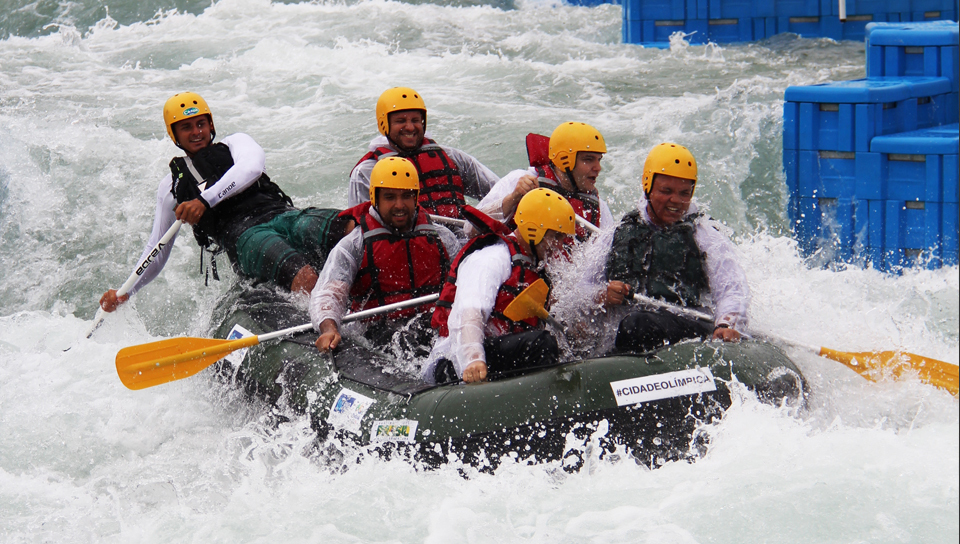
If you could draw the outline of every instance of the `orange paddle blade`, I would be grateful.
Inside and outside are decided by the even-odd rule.
[[[549,288],[543,279],[538,279],[517,296],[504,310],[504,315],[508,318],[514,321],[521,321],[533,317],[547,320],[551,317],[544,307],[549,293]]]
[[[119,351],[116,358],[116,366],[119,378],[126,387],[135,390],[142,389],[192,376],[216,362],[232,351],[258,344],[259,340],[256,335],[235,340],[224,340],[186,337],[170,339],[125,348]]]
[[[821,347],[819,355],[837,361],[847,366],[871,381],[877,381],[888,376],[898,378],[906,372],[915,371],[921,381],[949,391],[953,395],[957,396],[960,389],[960,373],[957,366],[946,362],[910,353],[895,351],[869,352],[843,352]]]

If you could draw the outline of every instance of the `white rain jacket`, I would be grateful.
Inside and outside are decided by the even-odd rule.
[[[333,319],[340,330],[342,320],[350,305],[349,294],[363,259],[363,230],[358,226],[340,240],[330,253],[324,265],[317,283],[311,294],[309,309],[312,324],[318,332],[320,323],[328,319]],[[448,229],[440,225],[435,225],[447,252],[452,262],[461,247],[457,237]],[[383,222],[375,208],[371,207],[369,212],[382,224]],[[415,214],[413,220],[418,220]]]
[[[453,362],[458,376],[462,377],[464,369],[473,361],[486,361],[483,342],[487,336],[498,336],[503,332],[487,325],[501,285],[509,279],[512,268],[509,247],[501,240],[492,245],[471,253],[460,264],[457,274],[457,292],[448,319],[449,336],[438,339],[421,376],[427,383],[434,383],[434,370],[439,359],[446,358]]]
[[[464,194],[473,198],[482,199],[498,181],[499,177],[475,158],[461,150],[441,145],[441,148],[457,166],[464,188]],[[361,204],[370,200],[369,189],[371,172],[377,161],[373,159],[369,159],[358,164],[351,172],[348,193],[348,208]],[[369,151],[374,151],[379,148],[384,147],[399,151],[385,136],[381,135],[372,140],[369,145]]]
[[[239,194],[258,180],[265,170],[265,151],[248,134],[236,133],[222,139],[221,142],[229,147],[234,164],[214,185],[202,189],[201,195],[213,209],[221,201]],[[138,262],[143,262],[161,238],[176,220],[175,211],[177,204],[172,191],[172,175],[168,172],[158,186],[154,223],[150,237]],[[132,295],[151,282],[162,270],[173,247],[176,236],[156,256],[152,265],[147,268],[132,287],[128,294]]]
[[[742,332],[748,327],[748,310],[751,296],[746,276],[739,263],[738,249],[723,232],[727,228],[714,219],[704,216],[697,220],[694,238],[701,252],[705,253],[705,269],[709,285],[709,304],[713,309],[716,326],[723,324]],[[638,204],[641,219],[651,224],[645,195],[641,195]],[[602,242],[606,245],[608,253],[613,241],[613,231],[604,231]],[[697,203],[692,201],[685,217],[697,213],[698,209]],[[605,280],[605,270],[597,276]]]

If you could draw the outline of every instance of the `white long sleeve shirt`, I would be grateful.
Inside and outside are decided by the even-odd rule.
[[[713,309],[715,326],[724,324],[739,331],[745,331],[748,325],[748,310],[751,296],[746,276],[739,262],[738,250],[722,231],[727,227],[708,217],[701,217],[695,222],[696,227],[694,238],[701,252],[705,254],[705,265],[709,288],[709,304]],[[643,221],[653,224],[649,216],[646,196],[641,196],[638,202],[638,210]],[[685,217],[698,212],[698,206],[692,201]],[[609,249],[612,245],[613,237],[612,233],[605,233],[604,241]]]
[[[216,207],[221,201],[239,194],[257,181],[265,170],[265,152],[251,137],[243,133],[235,133],[221,140],[230,150],[234,165],[214,184],[201,190],[201,195],[212,208]],[[161,238],[176,220],[175,211],[177,204],[172,191],[172,175],[168,173],[160,182],[158,189],[153,229],[138,262],[143,262]],[[176,235],[155,257],[152,265],[148,267],[129,291],[131,296],[155,279],[165,265],[176,239]]]
[[[483,343],[486,336],[502,336],[503,332],[488,324],[501,285],[509,279],[512,268],[509,248],[502,240],[492,245],[476,251],[467,256],[460,264],[457,275],[457,292],[446,323],[450,334],[438,340],[421,375],[427,383],[434,383],[434,370],[439,359],[446,358],[453,362],[458,376],[462,377],[464,369],[473,361],[486,361]]]
[[[350,292],[363,259],[363,233],[361,227],[357,227],[337,243],[326,260],[317,283],[311,294],[309,312],[313,326],[318,332],[320,323],[328,319],[334,320],[339,330],[343,317],[346,313],[350,303]],[[455,257],[461,247],[457,236],[441,225],[435,225],[442,242],[451,260]],[[378,222],[383,223],[375,208],[371,207],[369,211]],[[418,217],[414,216],[414,222]]]
[[[465,195],[479,200],[483,198],[499,180],[498,176],[472,156],[458,149],[440,145],[441,149],[447,154],[457,167],[464,187]],[[351,172],[348,193],[348,207],[352,207],[369,201],[370,174],[377,161],[373,159],[369,159],[358,164]],[[383,147],[399,151],[385,136],[381,135],[372,140],[369,145],[369,152]]]

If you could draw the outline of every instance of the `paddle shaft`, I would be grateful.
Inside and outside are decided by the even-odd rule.
[[[428,214],[431,221],[438,223],[454,226],[461,227],[461,228],[465,226],[466,222],[465,220],[438,215],[434,214]]]
[[[126,295],[136,282],[150,266],[154,264],[155,258],[159,253],[177,234],[182,224],[182,220],[176,220],[147,255],[144,259],[117,291],[116,295],[118,298]],[[98,307],[94,322],[85,337],[89,339],[102,323],[105,318],[106,314],[102,307]]]
[[[215,355],[226,354],[236,350],[253,346],[266,341],[310,330],[314,327],[308,323],[281,330],[231,341],[218,341],[217,344],[190,351],[161,358],[131,364],[125,367],[125,371],[134,372],[150,369],[157,369],[176,364]],[[432,294],[408,300],[349,314],[342,319],[342,323],[359,320],[385,313],[436,301],[440,294]]]

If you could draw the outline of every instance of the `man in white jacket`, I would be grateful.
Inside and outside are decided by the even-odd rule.
[[[708,297],[712,302],[714,318],[710,323],[666,310],[635,309],[620,321],[615,344],[619,352],[644,352],[689,338],[709,338],[726,341],[738,341],[746,325],[750,294],[745,275],[738,262],[736,249],[711,220],[699,213],[691,201],[697,181],[697,165],[694,157],[685,147],[669,142],[653,147],[645,162],[642,180],[644,195],[638,208],[624,217],[615,232],[606,264],[607,287],[603,297],[606,306],[615,306],[629,301],[635,293],[683,307],[705,307]]]
[[[527,148],[531,167],[512,171],[503,177],[477,206],[480,211],[501,221],[508,222],[512,219],[518,203],[525,194],[538,187],[550,189],[565,197],[572,205],[577,215],[602,229],[611,228],[615,223],[608,205],[599,194],[596,185],[602,169],[601,161],[607,150],[603,137],[597,129],[583,122],[564,122],[553,131],[548,141],[545,137],[535,134],[527,135]],[[577,237],[584,240],[588,233],[583,227],[577,225]],[[466,233],[471,236],[474,230],[467,228]]]
[[[457,237],[443,226],[433,224],[417,202],[419,187],[417,172],[410,160],[390,156],[378,162],[372,172],[368,202],[343,211],[341,215],[353,217],[358,225],[352,232],[339,241],[331,252],[311,297],[310,312],[312,323],[320,335],[316,343],[318,350],[325,353],[340,346],[342,319],[349,308],[356,312],[439,292],[450,266],[450,262],[461,246]],[[361,327],[365,337],[376,344],[383,345],[391,341],[394,333],[403,328],[402,346],[415,356],[428,353],[435,335],[429,325],[431,304],[397,311],[377,318],[376,327]]]
[[[389,156],[399,156],[410,160],[418,170],[420,181],[419,203],[429,214],[460,218],[459,210],[465,203],[465,196],[481,200],[499,180],[498,176],[472,156],[460,150],[438,144],[426,136],[427,122],[427,111],[424,101],[415,90],[405,87],[387,89],[379,98],[376,107],[377,124],[380,135],[370,142],[368,153],[363,156],[351,172],[348,195],[348,207],[356,206],[366,202],[370,184],[370,174],[377,161]]]
[[[558,343],[535,316],[516,322],[505,315],[506,308],[525,289],[547,274],[546,264],[549,259],[569,247],[568,238],[574,234],[574,210],[560,194],[539,187],[523,196],[516,209],[517,228],[512,232],[503,224],[469,207],[464,209],[465,215],[481,233],[468,242],[454,261],[433,315],[433,327],[438,329],[440,337],[423,372],[424,379],[430,383],[444,383],[461,379],[469,384],[528,368],[555,364],[559,357]]]
[[[293,207],[291,199],[265,174],[265,152],[248,134],[234,133],[215,144],[215,128],[211,111],[204,99],[196,93],[187,92],[174,95],[164,104],[163,117],[168,136],[187,156],[174,158],[170,164],[171,173],[162,179],[158,188],[153,230],[139,262],[143,262],[177,219],[192,225],[194,235],[201,248],[226,252],[231,262],[246,276],[275,283],[294,292],[309,292],[313,287],[330,248],[352,227],[347,220],[337,218],[340,210],[300,209]],[[127,294],[118,297],[116,290],[110,289],[101,297],[100,305],[106,311],[111,312],[155,278],[164,266],[175,241],[175,237],[153,257],[153,264],[142,273]]]

